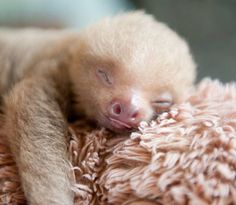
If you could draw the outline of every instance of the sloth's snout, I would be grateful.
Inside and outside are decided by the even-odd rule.
[[[111,103],[109,108],[108,111],[109,115],[109,119],[114,123],[118,124],[127,128],[130,128],[137,127],[142,118],[142,109],[136,105],[132,103],[132,101],[128,102],[130,101],[126,102],[125,100],[116,100]]]

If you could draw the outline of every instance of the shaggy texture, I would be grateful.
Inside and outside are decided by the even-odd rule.
[[[177,204],[205,205],[209,204],[220,205],[232,205],[236,203],[236,84],[223,85],[217,81],[205,80],[200,83],[197,89],[183,99],[183,103],[175,106],[168,113],[164,113],[156,120],[149,124],[142,122],[138,132],[133,133],[129,136],[115,136],[103,129],[94,128],[84,121],[79,121],[71,125],[68,137],[68,149],[74,177],[75,205],[106,205],[151,204],[168,205]],[[16,167],[5,141],[6,136],[1,135],[0,140],[0,204],[24,204],[25,200],[21,189]]]

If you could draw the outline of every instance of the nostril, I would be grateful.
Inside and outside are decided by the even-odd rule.
[[[131,118],[132,121],[134,121],[138,118],[139,112],[138,111],[134,111],[136,112],[132,113]]]
[[[116,103],[112,105],[112,113],[116,115],[120,115],[122,111],[121,105],[118,103]]]

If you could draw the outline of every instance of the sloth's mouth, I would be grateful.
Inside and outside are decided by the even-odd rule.
[[[118,128],[119,129],[132,129],[132,126],[126,123],[116,119],[109,117],[107,118],[110,120],[110,124],[114,127]]]
[[[135,128],[130,125],[129,124],[108,116],[104,114],[103,113],[100,119],[99,118],[99,123],[103,126],[113,131],[118,132],[130,132],[134,130]]]

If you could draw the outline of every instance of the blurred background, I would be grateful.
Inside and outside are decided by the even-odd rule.
[[[30,26],[48,28],[62,28],[66,27],[80,29],[98,20],[104,16],[113,15],[125,11],[137,9],[142,9],[149,13],[153,14],[158,20],[166,22],[170,27],[176,31],[189,42],[191,48],[198,66],[198,81],[205,76],[210,76],[213,78],[218,78],[223,82],[236,80],[236,0],[144,0],[49,0],[0,0],[0,26],[15,27],[26,27]]]

